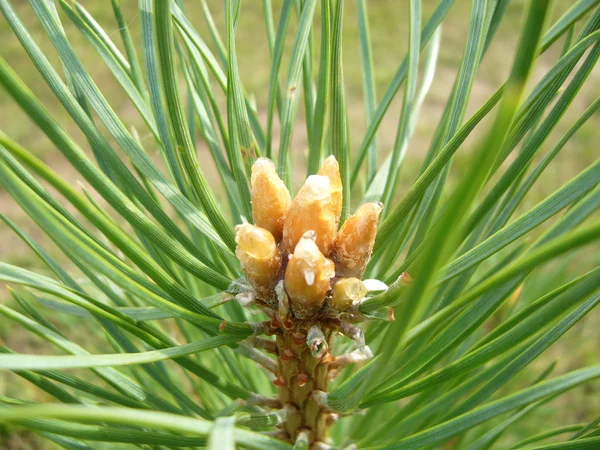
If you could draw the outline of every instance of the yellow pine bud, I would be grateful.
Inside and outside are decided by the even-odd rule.
[[[309,230],[313,230],[316,234],[316,244],[322,253],[328,255],[330,247],[335,237],[336,229],[335,217],[332,207],[329,178],[323,176],[313,175],[308,177],[305,183],[294,199],[284,222],[283,237],[284,248],[290,253],[294,250],[304,233]]]
[[[236,254],[242,265],[248,279],[255,288],[259,297],[266,295],[268,291],[272,288],[275,280],[281,267],[281,254],[271,233],[265,229],[247,223],[236,226],[236,244],[237,242]]]
[[[377,231],[377,226],[378,220],[382,207],[380,203],[366,203],[359,207],[353,216],[349,217],[340,229],[332,246],[330,256],[336,266],[336,273],[338,277],[354,277],[361,278],[364,269],[371,255]]]
[[[267,158],[261,157],[252,165],[251,184],[252,210],[253,220],[256,225],[269,231],[277,242],[281,241],[284,221],[289,208],[291,201],[290,195],[285,185],[276,172],[274,163]]]
[[[329,302],[331,306],[341,311],[345,311],[351,307],[353,303],[361,300],[367,295],[367,290],[362,281],[357,278],[352,277],[350,278],[344,278],[339,280],[333,287],[333,295]]]
[[[338,163],[334,156],[332,155],[325,159],[317,175],[326,176],[330,179],[330,189],[332,200],[333,211],[336,218],[336,224],[339,222],[342,209],[342,200],[343,190],[341,177]]]
[[[330,280],[335,274],[334,264],[321,253],[315,242],[315,233],[311,231],[305,233],[296,246],[286,268],[284,280],[292,311],[296,317],[302,319],[311,317],[320,309],[330,288]]]

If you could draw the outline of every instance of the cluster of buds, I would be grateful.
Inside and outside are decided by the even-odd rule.
[[[271,309],[279,310],[281,294],[277,296],[276,287],[282,278],[292,318],[298,320],[309,320],[324,314],[330,317],[350,309],[364,298],[367,292],[361,280],[362,275],[372,251],[377,229],[378,220],[382,207],[380,203],[367,203],[360,206],[354,214],[348,218],[338,230],[342,207],[342,185],[338,163],[331,155],[324,162],[317,175],[309,176],[293,200],[283,182],[277,174],[274,163],[266,158],[259,158],[253,166],[251,179],[253,224],[245,222],[236,228],[237,255],[254,290],[257,302]]]
[[[309,176],[293,200],[271,161],[260,157],[252,167],[251,185],[253,224],[246,222],[236,227],[237,255],[251,288],[250,292],[243,292],[236,297],[245,305],[253,303],[270,317],[260,329],[268,335],[275,335],[275,340],[253,337],[249,344],[255,351],[264,350],[277,356],[277,363],[256,353],[253,358],[270,372],[278,389],[280,405],[293,406],[293,411],[281,426],[281,431],[291,442],[308,436],[310,442],[318,443],[336,415],[324,411],[314,393],[328,390],[328,382],[346,365],[360,362],[372,356],[364,341],[364,335],[355,323],[374,316],[361,312],[360,307],[373,284],[361,279],[372,252],[382,205],[378,203],[365,203],[340,225],[342,209],[342,182],[337,161],[330,155],[316,175]],[[356,341],[359,349],[345,355],[333,356],[329,352],[336,331]]]

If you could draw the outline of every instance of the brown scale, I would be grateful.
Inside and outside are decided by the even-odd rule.
[[[329,156],[317,174],[309,178],[293,200],[275,170],[275,165],[265,158],[259,158],[253,167],[251,181],[254,225],[244,223],[236,228],[237,255],[253,290],[256,305],[270,318],[261,325],[266,335],[275,335],[275,340],[254,337],[254,347],[277,356],[277,371],[274,381],[281,407],[294,406],[279,427],[279,437],[290,442],[308,438],[311,447],[326,440],[328,430],[336,416],[313,398],[314,391],[328,392],[330,382],[341,367],[335,366],[336,360],[329,352],[339,331],[359,341],[363,338],[360,330],[349,324],[365,320],[355,307],[367,294],[360,278],[372,252],[381,205],[373,203],[363,205],[337,231],[341,213],[342,189],[339,167],[334,157]]]

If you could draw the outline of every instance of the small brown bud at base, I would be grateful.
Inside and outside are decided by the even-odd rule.
[[[276,172],[274,163],[267,158],[261,157],[252,165],[251,184],[252,210],[253,220],[256,225],[269,231],[277,242],[281,241],[283,230],[283,224],[291,203],[291,197],[285,185]]]
[[[295,345],[300,345],[304,344],[305,341],[307,336],[301,333],[294,332],[296,333],[292,333],[292,335],[294,342]]]
[[[332,246],[330,256],[336,266],[336,274],[340,277],[355,277],[360,278],[371,255],[377,231],[377,226],[379,215],[382,209],[381,203],[366,203],[358,208],[354,215],[349,217],[340,229]]]
[[[281,327],[282,327],[283,323],[276,318],[273,318],[269,323],[270,328],[277,329]]]
[[[339,223],[342,209],[342,203],[343,187],[338,163],[334,156],[332,155],[325,159],[321,167],[318,172],[318,175],[329,177],[330,183],[330,191],[332,200],[332,206],[335,217],[336,224]]]
[[[296,383],[301,387],[305,385],[309,381],[309,377],[307,374],[303,373],[300,373],[296,375]]]
[[[285,387],[286,385],[286,383],[282,376],[278,377],[274,380],[273,379],[273,384],[280,387]]]
[[[316,234],[316,243],[322,254],[328,254],[331,245],[335,237],[336,229],[336,222],[333,208],[329,177],[314,175],[309,177],[294,199],[284,222],[283,235],[284,248],[290,253],[294,251],[297,244],[306,231],[313,230]]]
[[[292,351],[288,349],[285,349],[282,353],[280,357],[280,359],[284,361],[288,361],[294,359],[295,357]]]
[[[288,294],[292,311],[296,317],[302,319],[310,317],[320,309],[330,288],[330,279],[336,274],[333,262],[323,256],[316,244],[314,238],[314,233],[308,231],[299,241],[285,271],[285,287]]]
[[[333,288],[333,295],[329,302],[332,307],[344,312],[351,307],[352,307],[353,303],[361,300],[367,295],[367,290],[362,281],[357,278],[352,277],[350,278],[345,278],[338,281]]]
[[[248,279],[253,285],[259,295],[265,290],[270,289],[281,267],[281,255],[279,250],[271,233],[264,229],[254,225],[244,223],[236,227],[236,241],[237,243],[236,254],[242,265]]]

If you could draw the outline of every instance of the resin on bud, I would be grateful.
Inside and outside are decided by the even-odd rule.
[[[271,289],[281,267],[281,254],[271,233],[265,229],[259,227],[248,223],[244,223],[236,227],[236,255],[240,261],[248,279],[254,287],[259,297],[264,296]]]
[[[283,224],[291,203],[291,198],[287,188],[276,172],[275,166],[273,162],[267,158],[261,157],[252,165],[251,184],[252,212],[253,220],[256,225],[269,231],[278,243],[281,240],[283,232]]]
[[[360,278],[371,255],[377,231],[378,219],[383,206],[379,203],[366,203],[359,207],[355,213],[347,219],[339,231],[333,244],[331,250],[331,259],[335,262],[336,268],[336,273],[338,277],[355,277]]]
[[[330,280],[335,274],[334,264],[321,253],[315,241],[315,235],[314,231],[308,231],[302,236],[290,257],[285,273],[284,281],[293,314],[300,319],[308,318],[314,315],[321,307],[330,288]]]
[[[325,176],[330,179],[330,185],[331,201],[336,223],[337,224],[340,219],[342,208],[342,203],[343,187],[338,163],[334,156],[332,155],[325,159],[321,167],[318,172],[318,175]]]
[[[339,280],[333,287],[333,295],[329,302],[332,307],[340,311],[345,311],[352,307],[354,303],[357,304],[367,295],[367,290],[362,281],[357,278],[352,277],[350,278],[344,278]]]
[[[290,253],[295,250],[296,246],[305,232],[312,229],[316,234],[316,244],[323,254],[327,255],[335,237],[336,229],[336,221],[333,209],[329,178],[325,176],[313,175],[308,177],[305,183],[294,199],[284,222],[283,235],[284,248]]]

